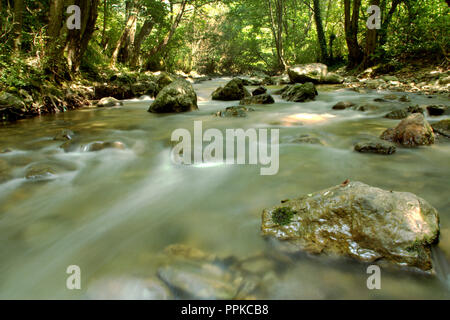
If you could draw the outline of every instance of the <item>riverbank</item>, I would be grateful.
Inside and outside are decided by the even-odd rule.
[[[41,80],[37,72],[30,72],[22,76],[18,86],[8,86],[0,83],[0,123],[4,124],[13,121],[48,114],[53,114],[86,107],[94,107],[99,100],[103,98],[112,97],[120,100],[136,98],[144,96],[155,97],[162,88],[178,77],[183,78],[193,83],[210,79],[219,75],[208,76],[195,73],[187,74],[180,72],[173,74],[165,72],[147,72],[141,73],[124,70],[118,71],[106,70],[93,74],[83,74],[70,81],[61,81]],[[401,69],[395,70],[386,65],[382,65],[368,69],[361,73],[357,73],[340,68],[336,73],[343,77],[343,86],[364,94],[365,89],[418,93],[419,94],[450,97],[450,71],[448,64],[442,65],[424,63],[419,61],[407,65]],[[289,84],[290,80],[287,73],[275,76],[270,76],[262,72],[255,72],[250,74],[239,76],[244,80],[246,85],[280,85]]]

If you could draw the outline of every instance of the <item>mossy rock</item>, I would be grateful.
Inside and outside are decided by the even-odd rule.
[[[286,201],[280,205],[263,211],[262,218],[262,232],[264,236],[272,237],[285,242],[287,251],[293,253],[304,251],[311,253],[350,257],[363,262],[374,262],[380,260],[384,260],[401,267],[405,266],[429,272],[433,269],[431,254],[431,246],[438,241],[439,231],[439,219],[438,212],[426,201],[411,193],[385,190],[370,186],[360,182],[347,182],[337,186],[291,200]],[[290,212],[296,214],[289,214],[290,220],[284,217],[280,222],[276,217],[281,213]]]

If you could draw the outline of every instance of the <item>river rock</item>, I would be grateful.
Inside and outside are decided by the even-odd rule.
[[[339,102],[332,107],[333,110],[344,110],[350,108],[355,107],[355,104],[352,102],[346,101],[343,101]]]
[[[409,113],[414,114],[412,113],[417,113],[424,114],[425,110],[424,108],[419,106],[420,105],[416,105],[414,106],[410,106],[405,110]]]
[[[90,152],[95,152],[100,151],[106,149],[113,149],[124,150],[127,148],[126,147],[122,142],[118,141],[115,141],[111,142],[94,142],[85,147],[84,150]]]
[[[242,79],[236,78],[228,82],[224,87],[220,87],[213,92],[212,97],[213,100],[231,101],[236,100],[241,100],[246,97],[250,97],[251,95],[245,87]]]
[[[60,131],[54,136],[53,140],[58,141],[68,141],[73,139],[74,135],[75,135],[73,131],[66,129],[64,129]]]
[[[247,105],[266,104],[271,104],[275,103],[275,102],[272,96],[266,93],[258,95],[244,98],[240,101],[240,105]]]
[[[316,137],[312,136],[308,134],[302,134],[291,138],[287,141],[291,143],[308,144],[315,144],[324,145],[323,141]]]
[[[432,116],[440,116],[446,114],[450,114],[449,109],[447,106],[441,105],[431,105],[426,107],[427,110],[429,115]]]
[[[263,94],[267,93],[267,89],[264,87],[263,86],[259,86],[259,87],[252,91],[252,96],[262,95]]]
[[[217,264],[197,261],[180,261],[162,267],[158,269],[158,276],[170,287],[182,293],[183,296],[193,299],[212,299],[225,300],[232,299],[236,297],[243,282],[243,278],[234,278],[232,274]]]
[[[198,110],[197,101],[197,96],[191,84],[183,79],[181,79],[173,82],[169,85],[163,88],[158,94],[155,100],[151,105],[148,111],[154,113],[171,113],[186,112],[191,111]]]
[[[344,78],[337,74],[332,73],[328,73],[325,77],[322,78],[320,83],[323,84],[341,84],[344,82]]]
[[[104,97],[106,98],[102,98],[97,104],[98,107],[108,107],[123,106],[123,103],[115,98],[111,97]]]
[[[372,262],[382,259],[400,266],[407,266],[427,271],[432,270],[431,245],[438,241],[439,231],[439,219],[437,211],[424,200],[411,193],[388,191],[373,187],[360,182],[350,182],[289,201],[270,209],[265,209],[262,215],[262,229],[263,235],[273,237],[286,242],[290,252],[303,251],[318,254],[328,254],[346,256],[365,262]]]
[[[407,118],[409,114],[406,110],[402,109],[398,109],[400,110],[394,110],[385,115],[385,118],[392,119],[403,119]]]
[[[232,107],[228,107],[223,111],[219,111],[216,113],[214,114],[218,117],[246,117],[248,112],[251,112],[255,110],[251,108],[249,108],[238,106],[234,106]]]
[[[392,143],[380,139],[374,138],[369,140],[359,142],[355,145],[354,150],[358,152],[365,153],[374,153],[386,155],[390,155],[396,152],[396,146]]]
[[[15,95],[10,93],[2,92],[0,95],[0,120],[14,120],[20,118],[26,111],[26,105],[22,99]]]
[[[435,140],[435,136],[433,130],[422,114],[416,113],[409,116],[405,119],[400,122],[397,127],[388,129],[381,134],[381,139],[393,142],[395,142],[408,147],[413,147],[423,145],[429,145],[434,144]]]
[[[434,131],[448,138],[450,138],[450,119],[445,119],[433,124],[432,127]]]
[[[314,100],[318,93],[313,83],[309,82],[302,84],[296,84],[288,87],[282,94],[282,98],[289,101],[294,102],[304,102],[312,100]]]
[[[410,98],[408,97],[410,96],[404,95],[402,96],[401,96],[399,100],[402,102],[411,102]]]
[[[41,163],[37,163],[29,166],[26,171],[25,177],[29,180],[40,180],[38,181],[46,180],[50,180],[55,178],[56,170],[50,166],[46,164]]]
[[[288,68],[288,73],[291,83],[304,83],[311,82],[317,84],[321,83],[322,79],[326,77],[328,70],[326,65],[319,63],[312,63],[306,64],[296,65]]]
[[[132,277],[122,277],[114,278],[111,277],[98,280],[89,285],[87,291],[87,298],[93,300],[167,300],[172,298],[172,294],[165,284],[160,280],[156,278],[151,278],[143,279]]]
[[[157,76],[156,81],[156,83],[158,87],[158,91],[160,91],[165,87],[177,80],[177,77],[174,75],[170,74],[166,72],[162,72]]]

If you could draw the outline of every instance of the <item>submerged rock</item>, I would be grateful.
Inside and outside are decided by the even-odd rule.
[[[238,78],[234,78],[223,87],[220,87],[213,92],[212,97],[213,100],[221,100],[225,101],[242,100],[243,98],[251,96],[251,95],[248,91],[244,86],[244,82]]]
[[[380,139],[374,138],[366,141],[359,142],[355,145],[354,150],[358,152],[365,153],[375,153],[379,154],[390,155],[396,152],[396,146],[392,143]]]
[[[433,124],[432,127],[434,131],[446,137],[450,138],[450,119],[445,119]]]
[[[108,107],[123,106],[123,103],[115,98],[111,97],[104,97],[106,98],[102,98],[97,104],[98,107]]]
[[[263,94],[267,93],[267,89],[264,87],[263,86],[259,86],[259,87],[252,91],[252,96],[262,95]]]
[[[347,101],[342,101],[340,102],[339,102],[332,107],[333,110],[344,110],[346,109],[355,107],[355,103]]]
[[[100,151],[106,149],[113,149],[124,150],[127,148],[126,147],[122,142],[118,141],[113,141],[115,142],[96,142],[89,144],[86,148],[85,146],[85,151],[92,152]]]
[[[120,277],[118,278],[104,278],[96,281],[89,285],[87,292],[87,297],[92,300],[167,300],[172,298],[171,292],[163,282],[158,279],[154,278],[141,279],[132,277]]]
[[[75,135],[73,131],[66,129],[64,129],[57,133],[53,139],[53,140],[58,141],[68,141],[73,139],[74,135]]]
[[[162,89],[158,94],[154,102],[150,105],[149,112],[156,113],[171,113],[186,112],[191,111],[198,110],[197,100],[197,96],[191,84],[184,80],[180,79],[173,82],[167,86]]]
[[[304,64],[298,65],[293,66],[288,69],[288,74],[290,79],[292,83],[304,83],[311,82],[317,84],[321,83],[322,79],[325,78],[328,73],[328,70],[326,65],[319,63],[312,63],[308,64]]]
[[[300,84],[296,84],[288,87],[282,94],[282,98],[289,101],[294,102],[304,102],[314,100],[318,93],[313,83],[309,82],[308,83]]]
[[[36,163],[38,164],[33,164],[27,168],[25,176],[27,180],[50,180],[55,178],[56,170],[48,165],[46,164]]]
[[[324,145],[323,141],[316,137],[306,134],[301,134],[301,135],[288,139],[289,144],[290,143],[309,144],[315,144]]]
[[[211,263],[204,263],[196,261],[181,261],[159,268],[158,275],[169,287],[181,292],[181,294],[194,299],[215,299],[224,300],[233,299],[238,294],[243,278],[234,278],[232,274],[218,265]]]
[[[266,104],[271,104],[275,103],[275,102],[272,96],[266,93],[262,94],[260,94],[255,96],[247,97],[243,99],[240,101],[240,105],[247,105]]]
[[[429,145],[434,144],[435,140],[435,136],[433,130],[422,114],[418,113],[414,113],[403,120],[399,123],[397,127],[388,129],[381,134],[381,139],[389,141],[398,143],[409,147],[413,147],[421,145]]]
[[[228,107],[223,111],[218,111],[218,112],[214,114],[219,117],[245,117],[247,116],[247,112],[251,112],[255,110],[251,108],[242,107],[238,106],[234,106],[232,107]]]
[[[410,266],[426,271],[432,270],[431,245],[438,241],[439,229],[439,219],[437,211],[424,200],[411,193],[388,191],[373,187],[360,182],[350,182],[286,202],[279,206],[264,210],[262,217],[262,229],[263,235],[273,237],[287,242],[290,252],[303,251],[317,254],[324,253],[351,257],[364,262],[372,262],[382,259],[389,261],[400,266]],[[273,218],[282,212],[291,212],[290,216],[282,220]]]

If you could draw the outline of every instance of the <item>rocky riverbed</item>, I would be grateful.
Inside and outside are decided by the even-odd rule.
[[[448,298],[448,259],[450,255],[450,219],[447,200],[449,175],[448,98],[445,94],[428,96],[423,94],[366,88],[357,91],[342,84],[321,84],[322,78],[307,85],[293,85],[284,89],[285,84],[276,85],[266,77],[241,77],[229,87],[240,92],[235,98],[224,98],[226,91],[212,99],[213,92],[228,85],[232,78],[222,78],[190,84],[179,84],[168,74],[162,74],[153,81],[173,86],[160,94],[160,101],[170,101],[171,113],[150,112],[156,100],[149,96],[126,100],[107,91],[101,96],[121,99],[105,101],[99,106],[17,121],[0,127],[0,208],[1,296],[24,298],[131,298],[153,299],[190,298],[207,299],[260,298],[264,299],[395,298]],[[180,167],[170,161],[170,135],[177,128],[192,130],[193,121],[203,121],[204,128],[275,128],[280,130],[280,171],[273,177],[260,176],[258,166],[228,166],[217,162]],[[316,250],[304,250],[308,243],[296,246],[294,251],[284,249],[287,242],[267,225],[273,215],[263,221],[263,231],[274,236],[262,237],[261,218],[263,210],[278,205],[294,208],[293,218],[299,219],[298,211],[313,200],[294,200],[305,196],[325,203],[331,209],[323,214],[323,223],[301,226],[311,234],[340,225],[342,232],[335,242],[329,234],[322,244],[307,237]],[[75,264],[82,268],[84,290],[69,293],[64,286],[67,266]],[[366,286],[368,262],[382,264],[382,291],[369,291]],[[344,248],[341,241],[363,234],[369,214],[380,214],[365,237],[356,237]],[[319,190],[327,190],[336,185],[341,203],[329,197],[317,198]],[[366,186],[376,193],[343,192]],[[405,111],[404,117],[394,118],[385,115],[397,110]],[[360,203],[362,211],[352,212],[349,203]],[[348,235],[345,231],[353,222],[362,222]],[[177,98],[180,89],[189,94],[187,100]],[[330,219],[330,212],[343,217],[342,221]],[[389,200],[376,202],[375,193]],[[274,103],[258,104],[269,96]],[[405,219],[419,207],[419,215]],[[383,135],[389,129],[395,130],[395,135]],[[393,213],[391,228],[387,213]],[[351,210],[354,219],[345,218]],[[359,253],[352,254],[357,244]],[[295,102],[300,96],[304,102]]]

